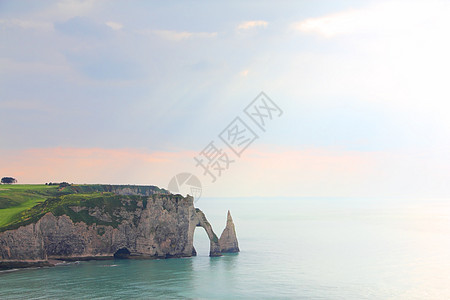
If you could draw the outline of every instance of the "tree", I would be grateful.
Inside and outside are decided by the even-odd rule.
[[[1,183],[4,184],[12,184],[17,183],[17,180],[15,178],[11,177],[4,177],[1,179]]]

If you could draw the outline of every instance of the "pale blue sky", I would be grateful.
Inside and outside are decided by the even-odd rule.
[[[450,166],[448,158],[450,126],[447,81],[450,66],[447,16],[450,9],[446,2],[396,1],[236,1],[223,4],[207,1],[71,1],[0,1],[0,126],[0,139],[3,152],[61,148],[80,149],[130,149],[147,153],[198,152],[224,128],[261,91],[265,91],[285,112],[260,139],[253,149],[271,152],[306,150],[354,153],[358,155],[379,155],[367,180],[388,174],[422,186],[421,194],[437,188],[433,183],[447,179]],[[380,188],[388,194],[406,192],[407,187],[395,189],[383,183]],[[448,195],[449,188],[439,184],[439,195]],[[390,161],[398,161],[398,156],[405,159],[394,170]],[[125,178],[111,177],[110,181],[124,182]],[[279,178],[296,176],[281,172]],[[102,181],[101,173],[90,181]],[[2,171],[10,171],[14,166],[7,166]],[[25,180],[38,180],[31,176]]]
[[[286,32],[292,22],[335,11],[336,5],[313,5],[307,2],[287,2],[283,5],[255,2],[220,5],[205,1],[188,3],[176,2],[164,3],[140,1],[132,4],[117,2],[46,2],[28,7],[28,2],[2,1],[2,39],[6,41],[1,52],[4,63],[8,63],[2,81],[3,122],[14,125],[4,138],[6,147],[93,146],[110,147],[137,146],[160,150],[171,148],[171,142],[191,147],[214,134],[263,89],[294,113],[285,115],[286,128],[280,128],[277,133],[289,137],[276,143],[301,144],[330,144],[341,138],[346,141],[352,138],[348,131],[353,123],[365,120],[358,114],[373,113],[362,106],[356,115],[339,104],[325,111],[311,100],[290,96],[288,91],[270,89],[264,74],[255,73],[259,69],[279,79],[289,75],[289,57],[305,51],[324,51],[322,43],[309,36],[294,36]],[[296,134],[284,132],[298,117],[304,126],[309,128]],[[268,24],[245,30],[236,28],[241,24],[250,20],[262,20]],[[248,79],[239,78],[239,72],[254,67],[253,84],[247,86]],[[192,32],[192,37],[172,40],[164,38],[164,31],[167,35]],[[106,22],[120,23],[123,27],[119,30],[110,29]],[[357,101],[336,98],[335,101],[347,103]],[[333,130],[322,122],[326,119],[328,123],[335,123]],[[44,133],[49,130],[53,132],[51,138]],[[338,8],[352,6],[348,2]],[[354,138],[362,138],[356,130]],[[373,131],[370,119],[367,126]]]

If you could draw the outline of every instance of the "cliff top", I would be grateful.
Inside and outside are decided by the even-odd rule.
[[[69,185],[65,186],[51,185],[0,185],[0,232],[33,223],[49,212],[55,215],[67,215],[74,221],[83,221],[88,224],[94,223],[114,226],[117,226],[121,221],[119,217],[113,217],[112,219],[104,221],[94,217],[88,210],[78,211],[73,207],[83,207],[90,208],[101,207],[104,211],[112,213],[117,207],[122,207],[126,210],[135,210],[139,203],[145,204],[149,196],[164,195],[171,194],[166,190],[153,186],[121,185],[109,185],[97,184],[95,185]]]

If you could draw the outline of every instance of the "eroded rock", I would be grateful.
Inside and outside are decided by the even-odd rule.
[[[193,206],[193,198],[189,196],[166,195],[162,194],[139,198],[131,210],[119,207],[112,212],[101,207],[89,208],[89,215],[100,221],[89,224],[81,221],[77,223],[67,215],[56,216],[50,212],[46,214],[35,223],[24,226],[17,229],[0,232],[0,262],[6,263],[11,262],[35,261],[41,263],[52,259],[65,260],[105,258],[120,254],[128,258],[140,257],[149,258],[188,257],[196,254],[193,245],[194,230],[198,226],[204,227],[210,239],[210,256],[220,256],[220,242],[203,212]],[[107,222],[115,218],[120,215],[121,222],[117,225],[103,225]],[[86,213],[86,208],[80,208],[70,207],[73,212]],[[234,226],[231,222],[232,228],[230,234],[234,233]]]
[[[220,237],[219,241],[220,251],[223,253],[235,253],[241,251],[239,250],[238,241],[236,235],[235,228],[231,215],[230,211],[228,210],[226,227],[223,231]]]

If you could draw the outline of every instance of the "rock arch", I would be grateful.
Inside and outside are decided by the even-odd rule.
[[[197,208],[196,207],[195,211],[193,223],[196,226],[192,226],[191,229],[190,236],[193,237],[194,233],[196,227],[203,227],[207,234],[210,241],[210,256],[212,257],[217,256],[221,256],[220,248],[219,244],[219,240],[215,233],[214,232],[211,225],[206,218],[205,214],[199,209]],[[192,245],[192,255],[196,255],[196,251]]]

